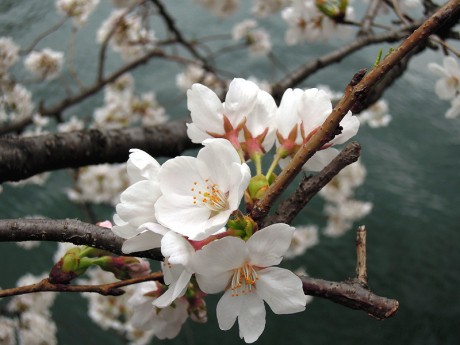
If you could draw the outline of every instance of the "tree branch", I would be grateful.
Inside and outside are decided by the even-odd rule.
[[[6,219],[0,221],[0,242],[44,241],[65,242],[69,242],[78,245],[85,245],[100,249],[106,250],[118,255],[128,255],[121,251],[122,246],[124,239],[115,235],[110,229],[72,219],[59,220],[39,219]],[[159,248],[151,250],[128,254],[131,256],[143,257],[159,261],[164,260]]]
[[[147,275],[106,284],[96,285],[78,285],[56,284],[51,283],[48,278],[46,278],[37,283],[25,286],[22,286],[8,289],[0,290],[0,298],[38,292],[75,292],[79,293],[86,292],[91,292],[98,293],[105,296],[118,296],[122,295],[126,292],[119,288],[126,286],[148,281],[162,280],[164,275],[160,272],[155,272]]]
[[[364,103],[371,89],[396,65],[417,46],[424,43],[428,37],[442,27],[447,22],[451,22],[454,18],[458,18],[460,14],[460,2],[457,0],[451,0],[442,7],[431,17],[416,30],[394,51],[385,57],[383,61],[360,80],[358,79],[354,80],[348,85],[342,98],[322,125],[315,133],[308,142],[301,147],[294,157],[270,187],[264,197],[256,204],[251,213],[251,217],[257,221],[261,221],[268,213],[272,205],[300,171],[305,162],[313,156],[315,152],[334,137],[336,130],[339,126],[340,122],[350,109],[357,103]],[[353,79],[359,77],[358,73]]]
[[[55,220],[33,219],[15,219],[13,220],[0,220],[0,242],[27,241],[31,240],[69,242],[79,245],[85,245],[109,251],[115,254],[127,255],[120,251],[124,240],[118,237],[109,229],[81,222],[77,220]],[[334,282],[308,277],[302,277],[304,293],[314,296],[326,298],[350,308],[363,310],[375,317],[381,319],[392,316],[398,308],[398,302],[384,297],[377,296],[354,281],[346,282]],[[26,293],[42,291],[99,292],[97,287],[86,286],[80,287],[72,287],[61,284],[52,285],[48,281],[40,286],[31,286],[24,289],[22,293]],[[148,258],[155,260],[163,260],[159,248],[143,252],[131,253],[132,256]],[[132,284],[131,279],[111,284],[112,289],[127,285]],[[0,292],[0,297],[13,295],[11,288],[8,292]],[[145,280],[153,280],[162,279],[153,272],[154,278]],[[50,290],[44,290],[45,286]]]
[[[263,221],[263,227],[276,223],[285,223],[290,224],[297,215],[313,197],[345,167],[357,161],[359,157],[361,146],[356,142],[352,142],[343,149],[338,156],[333,159],[323,170],[316,175],[307,177],[304,177],[294,193],[287,199],[280,203],[277,210],[272,216],[266,217]]]
[[[173,121],[166,124],[147,127],[105,130],[85,130],[66,133],[50,134],[32,137],[0,137],[0,183],[7,181],[17,181],[45,171],[67,168],[75,168],[92,164],[126,162],[129,155],[129,149],[136,148],[143,150],[154,156],[160,156],[173,157],[195,146],[188,138],[186,132],[185,119],[177,121]]]

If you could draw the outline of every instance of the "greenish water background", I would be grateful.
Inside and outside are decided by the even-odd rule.
[[[376,321],[361,311],[351,310],[326,300],[315,299],[302,314],[278,316],[267,312],[267,326],[258,343],[265,344],[460,344],[459,264],[460,260],[459,207],[460,175],[460,121],[443,118],[448,104],[439,100],[433,92],[435,79],[425,67],[429,61],[441,62],[441,54],[430,52],[416,57],[411,63],[408,74],[385,93],[393,120],[388,128],[373,129],[363,126],[356,138],[363,146],[362,160],[368,171],[366,182],[358,191],[357,198],[374,202],[374,209],[362,222],[368,226],[368,270],[370,286],[375,293],[400,300],[400,310],[396,316],[386,321]],[[53,218],[69,218],[88,219],[81,208],[68,201],[64,192],[71,182],[68,172],[60,171],[53,174],[45,187],[33,186],[14,188],[6,185],[0,197],[0,218],[12,218],[38,214]],[[305,266],[311,276],[339,281],[353,275],[355,267],[354,242],[355,235],[352,231],[337,240],[321,236],[320,245],[310,250],[305,256],[290,263],[291,267]],[[0,36],[9,35],[23,45],[58,20],[52,1],[3,0],[0,4]],[[86,318],[86,301],[75,295],[59,295],[52,313],[59,327],[58,335],[59,344],[122,344],[114,333],[101,330]],[[155,90],[161,103],[165,105],[171,118],[186,116],[185,96],[178,99],[179,93],[174,85],[179,66],[154,61],[133,72],[138,90]],[[1,243],[2,255],[0,286],[9,288],[24,272],[41,273],[50,268],[55,244],[45,243],[37,250],[25,251],[12,244]],[[220,33],[245,17],[243,10],[223,22],[186,0],[167,1],[168,8],[178,17],[178,25],[190,36]],[[178,338],[164,343],[179,344],[240,344],[237,327],[226,333],[219,330],[215,318],[215,304],[218,297],[209,298],[209,321],[205,326],[188,322]],[[82,80],[91,81],[96,67],[97,49],[94,36],[101,19],[106,17],[111,8],[103,0],[86,27],[79,33],[75,61]],[[372,65],[379,47],[373,46],[310,78],[303,86],[312,87],[322,82],[340,91],[357,69]],[[281,42],[286,26],[279,20],[270,18],[260,22],[278,37],[274,41],[276,55],[291,69],[302,61],[318,56],[334,47],[336,42],[291,48]],[[244,77],[254,75],[262,79],[273,78],[269,63],[262,59],[248,59],[245,52],[237,52],[220,60],[223,68]],[[325,224],[321,214],[323,204],[317,197],[293,224]],[[64,95],[57,82],[37,88],[35,96],[50,105]],[[62,50],[67,43],[71,27],[67,26],[38,46]],[[90,117],[94,108],[101,105],[102,95],[98,95],[67,111],[66,115],[77,114]],[[111,219],[114,210],[109,207],[95,207],[99,219]],[[121,62],[115,57],[108,62],[108,70],[113,69]]]

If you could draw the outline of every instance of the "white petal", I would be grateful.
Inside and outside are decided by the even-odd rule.
[[[238,125],[251,110],[254,107],[256,98],[260,88],[254,83],[240,78],[235,78],[230,84],[225,100],[224,107],[224,112],[228,117],[233,126]]]
[[[456,77],[458,78],[460,74],[460,70],[456,59],[451,56],[449,56],[444,58],[443,64],[446,70],[449,74],[452,77]]]
[[[237,297],[232,297],[231,290],[227,290],[218,302],[216,310],[216,314],[219,326],[221,330],[229,330],[234,324],[238,315],[240,314],[240,310],[243,302],[243,298]]]
[[[141,232],[138,228],[124,221],[116,214],[113,217],[115,225],[112,228],[112,230],[116,235],[126,239],[137,235]]]
[[[339,153],[338,149],[333,148],[329,148],[327,149],[318,151],[306,162],[302,168],[305,171],[320,171],[334,159]]]
[[[293,89],[287,89],[284,93],[279,107],[276,113],[275,118],[276,127],[279,132],[285,139],[290,132],[300,121],[297,110],[300,97],[303,92],[299,89],[291,90]]]
[[[360,122],[357,116],[353,116],[350,110],[345,116],[340,123],[340,125],[342,128],[342,133],[338,135],[331,141],[330,142],[331,144],[336,145],[344,143],[357,134],[358,131],[360,126]]]
[[[122,246],[122,251],[127,254],[129,253],[147,250],[154,248],[159,248],[161,243],[162,236],[158,234],[154,233],[150,231],[144,231],[138,235],[130,238],[125,241]]]
[[[182,296],[185,292],[192,275],[193,274],[184,269],[181,274],[178,280],[173,283],[169,286],[167,291],[153,302],[156,307],[163,308],[170,305],[175,299]]]
[[[199,286],[202,291],[206,293],[211,294],[217,293],[223,291],[228,286],[233,275],[233,271],[226,271],[222,273],[215,275],[205,275],[195,274],[196,279]]]
[[[456,93],[456,88],[450,83],[448,78],[444,78],[439,80],[438,80],[435,85],[435,91],[437,95],[440,99],[447,100],[449,100],[455,97]]]
[[[137,149],[131,149],[129,158],[127,164],[127,173],[132,184],[136,182],[144,179],[148,179],[153,181],[157,179],[157,176],[160,168],[160,164],[151,156],[147,153],[141,150]]]
[[[279,223],[277,224],[273,224],[256,232],[253,236],[251,236],[247,242],[247,246],[251,265],[262,267],[277,265],[281,262],[282,256],[288,249],[290,245],[294,231],[294,228],[286,224]]]
[[[129,223],[132,225],[137,227],[147,222],[155,222],[155,214],[154,205],[158,198],[160,197],[161,193],[158,183],[148,180],[144,180],[136,183],[127,188],[120,196],[121,203],[117,204],[116,208],[118,216],[124,221]]]
[[[447,71],[441,66],[435,63],[429,63],[428,65],[428,69],[432,72],[440,77],[449,77],[449,75]]]
[[[242,303],[238,317],[238,320],[240,337],[244,339],[246,343],[253,343],[259,338],[263,331],[265,327],[266,319],[265,321],[266,313],[264,304],[262,299],[255,293],[250,293],[242,296],[235,297],[237,298],[242,298]]]
[[[275,314],[286,314],[299,312],[305,310],[307,299],[303,291],[301,279],[299,277],[289,270],[276,267],[271,267],[258,271],[259,279],[256,284],[256,292],[270,307]]]
[[[212,137],[193,123],[188,123],[187,126],[187,134],[193,143],[198,143],[200,144],[205,140]]]
[[[223,111],[222,103],[214,92],[205,86],[200,84],[193,84],[191,89],[187,91],[187,104],[188,108],[191,112],[191,117],[194,124],[204,131],[208,131],[223,134],[224,132],[222,115]]]
[[[168,233],[164,235],[161,241],[161,251],[164,257],[167,257],[169,262],[172,264],[178,264],[182,265],[186,268],[190,263],[190,261],[195,251],[191,244],[182,236],[170,230]]]
[[[258,94],[255,105],[251,112],[247,117],[246,126],[254,138],[258,135],[263,133],[266,128],[273,126],[272,121],[274,118],[275,113],[277,109],[276,104],[273,98],[270,94],[266,92],[261,90]]]
[[[323,124],[324,121],[331,112],[332,110],[332,105],[329,97],[325,91],[314,88],[312,89],[305,90],[300,102],[298,112],[300,117],[302,121],[302,125],[304,129],[306,136],[312,131]]]
[[[200,250],[196,252],[193,258],[193,268],[196,273],[204,275],[215,275],[240,267],[244,262],[247,256],[246,242],[239,238],[233,237],[226,237],[215,241],[214,241],[206,245]]]

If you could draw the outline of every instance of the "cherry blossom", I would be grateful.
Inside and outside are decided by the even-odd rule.
[[[323,123],[332,111],[332,104],[328,95],[325,91],[314,88],[306,90],[294,89],[288,89],[284,94],[277,112],[275,121],[277,130],[277,146],[283,150],[283,157],[292,156],[298,149],[301,144],[307,142],[315,132]],[[345,116],[340,123],[342,130],[340,134],[336,136],[319,150],[315,154],[303,167],[304,170],[313,171],[319,171],[333,159],[338,154],[338,150],[330,146],[342,144],[355,135],[359,128],[359,120],[349,111]],[[279,164],[283,167],[287,164],[287,160],[282,160]]]
[[[226,139],[210,139],[203,142],[205,147],[200,150],[196,158],[183,156],[172,159],[164,163],[158,175],[161,195],[155,205],[155,212],[158,222],[168,228],[193,240],[202,240],[219,230],[224,226],[233,212],[238,209],[242,197],[250,179],[250,169],[245,163],[241,163],[239,156],[233,147]]]
[[[428,64],[428,68],[435,74],[442,78],[436,82],[435,91],[437,95],[440,99],[449,100],[454,98],[460,91],[460,69],[457,62],[455,58],[449,56],[444,58],[443,62],[443,66],[433,63]]]
[[[46,48],[40,51],[34,51],[29,54],[26,58],[24,62],[27,69],[32,73],[40,78],[44,80],[50,80],[54,79],[58,77],[61,71],[63,63],[64,55],[62,52],[59,52]]]
[[[156,293],[158,290],[158,284],[155,282],[145,282],[137,285],[131,297],[126,303],[133,308],[133,313],[130,322],[135,328],[148,331],[153,331],[154,336],[160,339],[171,339],[177,336],[180,331],[182,326],[188,317],[188,309],[189,303],[184,299],[178,299],[174,301],[174,305],[161,309],[156,307],[151,303],[155,301]]]
[[[209,293],[215,293],[225,290],[224,294],[217,305],[217,317],[220,328],[226,330],[230,329],[238,318],[240,335],[248,344],[256,341],[262,333],[265,327],[265,301],[275,314],[285,314],[303,311],[307,302],[307,298],[303,292],[301,279],[289,270],[271,266],[277,265],[282,261],[282,256],[289,248],[294,228],[284,224],[273,224],[257,232],[246,241],[235,237],[227,237],[214,241],[197,251],[193,259],[197,281],[202,291]]]
[[[256,145],[260,151],[268,151],[274,142],[272,121],[276,110],[276,105],[272,96],[258,87],[255,83],[236,77],[230,84],[223,104],[216,94],[208,88],[200,84],[194,84],[187,93],[188,103],[188,108],[191,112],[192,123],[188,124],[187,134],[194,143],[202,143],[205,139],[213,137],[223,137],[230,141],[237,150],[241,150],[241,143],[251,142],[250,146]],[[251,156],[250,148],[246,155]]]

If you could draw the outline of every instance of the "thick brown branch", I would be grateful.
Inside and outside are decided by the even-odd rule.
[[[105,296],[120,296],[126,292],[120,288],[122,287],[148,281],[160,280],[164,277],[160,271],[143,276],[101,285],[78,285],[56,284],[51,283],[47,278],[35,284],[8,289],[0,290],[0,298],[38,292],[76,292],[80,293],[85,292],[91,292],[98,293]]]
[[[61,220],[37,219],[9,219],[4,220],[0,220],[0,242],[42,241],[69,242],[78,245],[85,245],[100,249],[106,250],[119,255],[126,255],[121,250],[124,239],[117,236],[109,229],[71,219]],[[147,251],[129,254],[132,256],[138,256],[148,258],[159,261],[163,259],[159,248]]]
[[[314,196],[328,183],[345,167],[357,161],[359,157],[361,146],[356,142],[352,142],[346,146],[338,156],[320,172],[314,176],[304,177],[294,193],[287,199],[281,202],[275,214],[264,219],[263,226],[267,226],[276,223],[286,223],[290,224],[297,215]]]
[[[453,18],[458,18],[460,14],[460,2],[457,0],[451,0],[441,8],[429,19],[416,30],[394,51],[390,54],[377,66],[373,69],[358,83],[353,82],[348,85],[345,94],[335,107],[323,124],[307,143],[302,146],[295,156],[270,187],[264,197],[256,204],[251,213],[251,217],[257,221],[261,221],[268,213],[272,205],[300,171],[304,163],[312,157],[315,152],[335,136],[334,134],[339,126],[340,122],[350,109],[357,103],[363,103],[366,99],[371,89],[396,65],[417,46],[425,43],[426,39],[433,33],[440,28],[447,22],[451,22]]]
[[[160,156],[173,157],[194,146],[188,138],[186,132],[185,120],[180,120],[157,126],[108,130],[84,130],[67,133],[51,134],[33,137],[0,137],[0,183],[7,181],[17,181],[45,171],[67,168],[73,168],[95,164],[106,163],[127,162],[130,148],[136,148],[144,150],[154,156]]]
[[[362,310],[366,312],[370,315],[378,319],[383,319],[391,317],[397,312],[399,305],[397,300],[390,299],[376,295],[364,287],[355,280],[343,282],[334,282],[308,277],[302,277],[303,287],[304,292],[309,295],[324,298],[352,309]]]
[[[101,249],[107,250],[115,254],[122,254],[121,247],[124,240],[114,235],[110,229],[74,220],[13,219],[15,220],[0,220],[0,242],[23,241],[33,240],[69,242],[79,245],[86,245]],[[375,295],[355,281],[347,282],[333,282],[307,277],[302,277],[304,292],[309,295],[326,298],[350,308],[363,310],[375,317],[381,319],[393,315],[399,306],[397,301]],[[55,285],[42,281],[39,286],[24,288],[21,293],[28,293],[42,291],[63,291],[82,292],[87,291],[100,293],[105,291],[96,287],[87,286],[79,287],[60,284]],[[158,260],[163,260],[158,248],[149,251],[134,253],[130,255]],[[134,283],[133,279],[110,284],[106,291]],[[0,293],[0,297],[18,294],[17,290],[8,289]],[[147,280],[157,280],[163,277],[154,273]],[[46,286],[49,290],[43,290]]]

